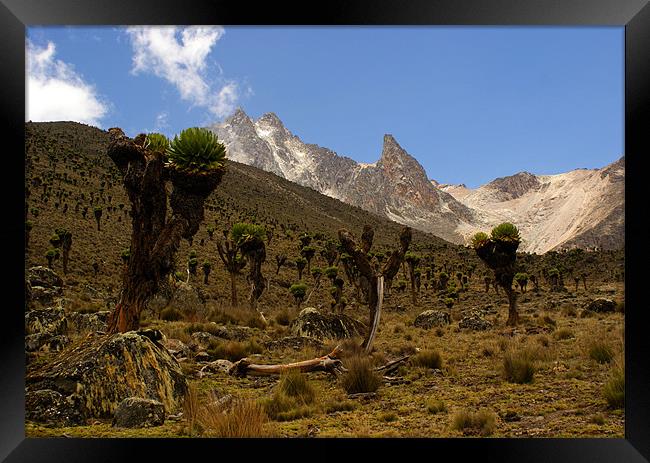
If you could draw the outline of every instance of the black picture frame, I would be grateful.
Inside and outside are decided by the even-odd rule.
[[[215,0],[185,0],[181,2],[154,0],[137,1],[63,0],[2,0],[0,5],[2,65],[2,121],[4,148],[3,211],[7,219],[0,229],[0,243],[5,243],[3,268],[11,270],[2,279],[5,299],[0,368],[0,456],[10,462],[27,461],[114,461],[148,458],[203,458],[195,454],[204,451],[213,458],[244,458],[269,456],[311,458],[321,456],[329,459],[346,457],[353,448],[364,446],[380,455],[394,454],[408,458],[457,458],[471,452],[480,458],[522,462],[640,462],[650,460],[650,387],[646,354],[650,352],[650,336],[646,336],[641,299],[641,271],[644,257],[641,252],[641,211],[645,211],[642,160],[650,152],[645,122],[650,111],[650,5],[644,0],[407,0],[400,2],[384,0],[336,0],[310,5],[306,2],[256,3]],[[492,25],[625,26],[625,75],[626,253],[625,291],[629,309],[626,314],[626,398],[624,439],[384,439],[369,441],[365,439],[273,439],[250,442],[201,439],[25,439],[24,420],[24,319],[19,308],[24,299],[24,254],[19,244],[24,238],[24,204],[16,199],[24,183],[24,165],[18,153],[24,152],[25,68],[25,27],[40,25],[100,25],[132,25],[136,24],[307,25]]]

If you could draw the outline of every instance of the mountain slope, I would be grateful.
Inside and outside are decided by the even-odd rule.
[[[230,159],[274,173],[300,185],[306,186],[326,195],[390,219],[436,235],[451,242],[462,243],[464,238],[455,230],[460,226],[476,223],[473,211],[454,199],[451,195],[437,189],[430,183],[422,166],[400,146],[391,135],[384,135],[384,143],[380,159],[375,164],[360,164],[347,157],[341,156],[326,148],[304,143],[287,129],[275,114],[267,113],[254,122],[240,109],[223,123],[211,127],[227,146]]]
[[[553,249],[594,246],[617,248],[623,247],[624,205],[624,158],[602,169],[589,170],[581,169],[562,174],[539,176],[525,172],[497,179],[475,190],[469,189],[462,185],[445,185],[429,179],[419,162],[405,151],[390,134],[386,133],[380,159],[372,164],[362,164],[320,146],[305,143],[289,131],[275,114],[268,113],[254,121],[240,109],[223,123],[211,127],[227,146],[230,159],[274,173],[286,179],[347,203],[459,244],[466,243],[476,231],[488,229],[504,221],[514,222],[521,230],[524,238],[521,250],[542,253]]]
[[[512,221],[519,227],[525,240],[525,250],[542,253],[550,250],[573,247],[592,247],[619,248],[624,245],[624,157],[601,169],[579,169],[560,174],[538,176],[525,172],[495,180],[474,190],[456,186],[446,186],[446,190],[467,206],[485,212],[488,221],[495,223],[504,220]]]

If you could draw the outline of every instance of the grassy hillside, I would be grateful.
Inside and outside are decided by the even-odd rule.
[[[265,436],[362,436],[456,437],[467,435],[570,437],[624,437],[624,410],[609,406],[603,391],[623,358],[624,302],[623,250],[594,252],[574,251],[541,255],[518,254],[518,270],[539,276],[540,291],[519,292],[520,323],[515,329],[504,326],[509,306],[504,292],[484,291],[484,274],[492,275],[472,250],[414,230],[411,249],[421,256],[422,286],[414,303],[402,270],[393,285],[407,289],[386,294],[379,330],[369,360],[379,366],[408,354],[413,357],[372,395],[347,394],[340,381],[325,372],[304,375],[306,400],[281,401],[276,391],[283,388],[275,377],[237,378],[224,373],[197,374],[207,364],[192,354],[178,362],[196,393],[193,400],[213,417],[215,395],[245,399],[267,410],[270,418],[262,423]],[[394,248],[401,226],[244,164],[229,162],[224,180],[206,202],[205,219],[192,243],[182,242],[175,264],[184,277],[190,251],[196,251],[200,263],[210,261],[213,267],[206,285],[200,270],[190,283],[200,295],[170,302],[164,297],[155,298],[140,324],[160,330],[169,338],[189,344],[193,333],[218,329],[211,321],[235,330],[248,326],[241,341],[213,340],[206,352],[211,358],[236,360],[248,355],[260,363],[282,363],[307,359],[330,352],[340,339],[298,343],[290,337],[289,323],[299,314],[288,288],[299,280],[294,262],[300,255],[299,234],[310,231],[316,251],[311,268],[328,265],[318,251],[344,227],[359,236],[365,223],[375,227],[375,252]],[[130,246],[130,209],[119,174],[106,154],[107,132],[76,122],[26,123],[26,209],[31,228],[25,266],[47,265],[46,253],[55,229],[63,226],[73,233],[68,275],[63,275],[61,260],[54,260],[53,267],[64,279],[64,309],[67,313],[112,309],[121,287],[122,252]],[[242,221],[260,223],[270,231],[263,273],[271,285],[258,302],[269,323],[264,326],[246,307],[246,267],[237,279],[241,308],[230,306],[230,279],[217,255],[216,240],[235,223]],[[27,421],[27,436],[122,437],[180,437],[193,433],[185,419],[168,419],[163,426],[144,429],[117,429],[107,420],[93,420],[82,426],[58,428]],[[451,323],[433,329],[416,326],[416,316],[429,308],[449,313]],[[344,295],[349,302],[344,314],[366,322],[367,308],[356,302],[356,294],[340,267],[339,274],[346,280]],[[327,314],[330,302],[329,282],[326,277],[303,306],[321,307]],[[583,309],[598,296],[615,300],[617,312],[595,314]],[[555,267],[562,273],[567,291],[552,292],[542,275]],[[49,366],[57,352],[32,353],[28,369]],[[478,332],[461,324],[477,312],[491,327]],[[433,282],[444,270],[449,276],[449,290],[434,290]],[[159,316],[171,308],[180,310],[182,316],[175,321]],[[203,429],[202,435],[227,436],[217,425]],[[276,274],[276,255],[286,254],[288,263]],[[356,352],[359,339],[342,341],[348,352]],[[310,292],[317,285],[306,270],[303,279]],[[98,229],[94,213],[96,206],[103,207]],[[576,287],[573,277],[586,273],[587,279]],[[73,343],[81,340],[79,332],[67,332]],[[522,369],[529,377],[512,380]],[[461,288],[462,277],[467,276],[467,286]],[[207,231],[214,226],[212,239]]]

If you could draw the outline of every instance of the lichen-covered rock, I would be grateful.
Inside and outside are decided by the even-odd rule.
[[[37,286],[51,289],[56,288],[61,289],[63,286],[63,281],[59,275],[51,269],[43,266],[36,266],[28,269],[27,276],[32,287]]]
[[[301,336],[310,337],[318,339],[336,339],[349,338],[361,335],[366,329],[365,325],[361,322],[343,314],[322,314],[316,309],[311,307],[303,309],[295,320],[290,324],[290,332],[295,336]]]
[[[99,311],[95,313],[86,313],[72,312],[67,315],[68,327],[78,332],[101,331],[105,331],[107,326],[107,321],[110,311]]]
[[[614,312],[616,309],[616,303],[612,300],[603,298],[599,298],[589,303],[584,309],[593,312],[601,313],[606,312]]]
[[[64,334],[67,329],[67,321],[63,309],[59,306],[58,306],[41,309],[36,309],[25,313],[25,326],[26,334],[35,334],[40,333],[54,335]]]
[[[28,373],[26,380],[27,390],[50,389],[59,392],[68,400],[79,404],[79,412],[83,418],[105,418],[112,417],[119,403],[127,397],[139,397],[153,399],[162,403],[168,413],[181,406],[187,387],[187,381],[176,359],[163,347],[146,336],[131,331],[110,336],[90,333],[79,343],[61,352],[47,364]]]
[[[137,428],[157,426],[164,424],[165,416],[165,406],[160,402],[155,400],[138,397],[128,397],[119,404],[115,412],[112,424],[114,427],[131,428]]]
[[[177,339],[171,338],[166,338],[161,341],[161,344],[176,358],[188,358],[191,352],[190,348],[181,341]]]
[[[64,347],[70,343],[70,339],[64,335],[55,335],[48,333],[36,333],[32,334],[26,335],[25,340],[25,352],[32,352],[38,351],[45,352],[54,352],[61,351]]]
[[[205,305],[205,297],[198,288],[184,282],[175,282],[174,286],[168,294],[158,294],[149,304],[149,308],[156,313],[158,313],[167,308],[173,308],[179,311],[185,316],[194,316],[192,315],[207,316],[208,311]]]
[[[419,314],[416,318],[414,322],[414,326],[429,329],[435,327],[451,324],[451,319],[449,313],[441,311],[435,310],[428,310]]]
[[[61,393],[48,389],[43,390],[29,391],[25,394],[25,419],[36,422],[61,426],[74,426],[84,424],[84,420],[79,408],[78,402],[70,398],[64,397]]]
[[[198,377],[201,378],[207,375],[220,373],[227,374],[229,373],[230,369],[233,365],[233,362],[225,359],[220,359],[213,361],[202,367],[198,374]]]
[[[489,329],[492,327],[492,323],[489,321],[483,318],[480,312],[472,312],[472,313],[462,318],[458,325],[462,329],[468,329],[477,331],[481,331]]]
[[[214,324],[210,329],[210,332],[194,332],[191,336],[192,340],[188,344],[189,347],[195,351],[208,349],[210,346],[210,342],[214,342],[222,340],[244,341],[249,339],[254,335],[254,330],[249,327],[241,326],[230,326],[218,325]]]
[[[54,303],[58,297],[62,296],[62,292],[61,288],[47,288],[39,286],[32,286],[31,291],[31,302],[38,302],[42,305],[50,305]]]

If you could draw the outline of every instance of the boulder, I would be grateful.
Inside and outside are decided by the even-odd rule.
[[[44,352],[56,352],[61,350],[70,343],[70,339],[64,335],[55,335],[48,333],[37,333],[33,334],[25,335],[25,352],[32,352],[39,351]]]
[[[84,419],[79,409],[78,398],[67,398],[60,393],[50,389],[27,391],[25,397],[25,420],[60,426],[74,426],[84,424]]]
[[[64,334],[67,330],[67,322],[64,310],[59,306],[58,306],[41,309],[36,309],[25,313],[25,330],[26,334],[38,334],[36,333],[55,335]]]
[[[348,316],[341,314],[321,314],[316,308],[310,307],[302,310],[298,316],[290,325],[290,332],[295,336],[301,336],[319,339],[335,339],[350,338],[356,336],[360,336],[366,329],[365,324]]]
[[[82,341],[59,353],[47,364],[30,371],[26,377],[26,387],[29,392],[47,389],[58,392],[69,402],[76,403],[82,418],[107,418],[112,417],[119,403],[127,397],[138,397],[152,399],[162,403],[168,414],[181,406],[187,389],[187,381],[176,359],[161,345],[146,336],[133,331],[108,336],[90,332]]]
[[[184,282],[175,282],[173,287],[166,295],[160,294],[153,298],[149,304],[149,308],[156,313],[158,313],[167,308],[174,308],[182,313],[185,317],[197,315],[202,316],[208,316],[208,311],[205,305],[205,297],[198,288]]]
[[[59,275],[51,269],[43,266],[38,266],[28,268],[27,277],[32,287],[37,286],[50,289],[54,289],[58,288],[62,294],[63,280]]]
[[[225,359],[220,359],[211,362],[206,365],[202,367],[198,374],[198,377],[201,378],[207,375],[221,373],[228,374],[230,369],[233,365],[233,362]]]
[[[419,314],[416,318],[414,322],[414,326],[429,329],[435,327],[451,324],[451,318],[449,313],[443,311],[435,310],[428,310]]]
[[[58,297],[62,296],[62,290],[59,288],[47,288],[39,286],[31,286],[31,297],[30,301],[32,302],[36,301],[43,305],[50,305],[54,303]]]
[[[112,424],[114,427],[131,428],[137,428],[157,426],[164,424],[165,416],[165,406],[160,402],[155,400],[138,397],[128,397],[119,404],[115,412]]]
[[[483,318],[480,312],[472,312],[471,314],[463,317],[459,323],[459,327],[462,329],[468,329],[477,331],[481,331],[486,330],[492,327],[492,323],[489,321]]]
[[[589,303],[584,309],[593,312],[601,313],[606,312],[614,312],[616,309],[616,304],[612,299],[599,298]]]
[[[185,358],[189,357],[191,351],[190,348],[181,341],[177,339],[171,338],[166,338],[161,341],[161,343],[168,351],[171,354],[176,358]]]
[[[94,313],[86,313],[72,312],[67,315],[68,324],[70,328],[78,332],[100,331],[102,332],[106,330],[108,317],[110,315],[110,311],[99,311]]]

